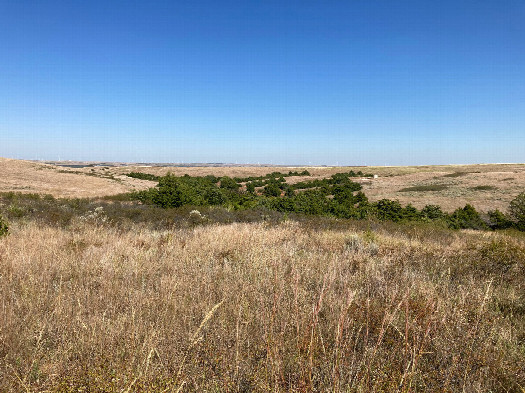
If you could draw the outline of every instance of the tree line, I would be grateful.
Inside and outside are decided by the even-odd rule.
[[[282,173],[276,172],[265,176],[248,178],[239,178],[207,176],[176,176],[169,174],[157,178],[158,182],[157,186],[144,191],[134,193],[132,197],[146,204],[152,204],[165,208],[173,208],[187,205],[196,206],[221,206],[231,209],[249,209],[262,207],[282,212],[330,216],[338,218],[365,219],[400,222],[414,221],[438,222],[454,229],[503,229],[513,227],[525,231],[525,192],[511,202],[508,215],[496,209],[481,215],[470,203],[450,213],[444,212],[438,205],[427,205],[422,210],[410,205],[403,206],[396,200],[383,199],[372,203],[362,191],[362,186],[350,179],[359,175],[352,171],[345,173],[338,173],[326,178],[287,184]],[[238,180],[246,180],[243,187]],[[296,176],[290,172],[287,176]]]

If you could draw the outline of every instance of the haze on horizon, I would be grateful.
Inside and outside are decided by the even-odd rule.
[[[373,1],[361,2],[277,1],[251,2],[229,1],[134,1],[20,1],[0,2],[0,157],[31,159],[142,162],[219,162],[330,165],[407,165],[502,162],[524,162],[525,143],[525,3],[521,1]]]

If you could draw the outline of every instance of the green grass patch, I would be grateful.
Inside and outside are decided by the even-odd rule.
[[[450,173],[443,176],[444,177],[454,178],[464,176],[470,173],[471,172],[453,172],[455,173]]]
[[[485,191],[496,190],[497,188],[497,187],[489,185],[481,185],[473,187],[469,188],[472,190],[479,191]]]
[[[448,188],[448,185],[440,184],[435,184],[433,185],[423,185],[415,186],[404,188],[399,190],[399,192],[421,192],[436,191],[440,191],[444,190]]]

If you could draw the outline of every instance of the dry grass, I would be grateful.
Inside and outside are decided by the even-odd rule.
[[[154,182],[133,179],[126,176],[115,176],[110,174],[86,172],[28,161],[0,158],[0,192],[13,191],[17,192],[50,194],[56,197],[70,197],[74,198],[95,197],[118,194],[138,189],[143,189],[153,186]]]
[[[0,391],[24,392],[71,392],[296,391],[361,392],[365,391],[436,392],[520,391],[525,384],[525,238],[519,233],[455,232],[428,226],[405,226],[385,224],[368,231],[364,222],[348,222],[343,229],[318,229],[291,221],[272,226],[264,223],[199,226],[192,228],[155,231],[134,225],[125,230],[78,219],[70,228],[60,229],[25,221],[14,222],[11,235],[0,240]]]
[[[513,198],[525,189],[525,165],[496,165],[486,165],[468,166],[459,171],[457,166],[427,168],[418,172],[381,177],[363,185],[365,194],[373,201],[385,198],[398,200],[403,204],[412,203],[416,208],[421,208],[428,204],[440,205],[444,211],[450,212],[468,203],[474,206],[477,210],[486,212],[495,209],[505,211]],[[432,190],[433,187],[440,187],[442,190],[420,192],[425,189]],[[415,190],[409,193],[410,188]],[[457,176],[457,172],[463,175]]]

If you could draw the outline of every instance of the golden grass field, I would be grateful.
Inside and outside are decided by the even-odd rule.
[[[525,233],[514,230],[494,231],[452,230],[434,224],[341,220],[318,217],[224,224],[192,220],[190,214],[162,228],[151,222],[135,222],[130,218],[114,224],[101,209],[77,216],[65,200],[56,199],[36,206],[57,206],[46,221],[36,219],[36,207],[10,219],[9,236],[0,237],[0,392],[461,392],[525,392]],[[524,165],[444,166],[446,167],[358,168],[380,176],[363,190],[371,199],[387,197],[418,205],[442,201],[448,210],[469,201],[482,210],[505,206],[524,186]],[[36,192],[71,197],[93,197],[93,210],[98,203],[95,197],[148,187],[155,184],[121,176],[133,169],[155,173],[237,175],[262,174],[279,168],[101,168],[73,170],[24,161],[0,159],[0,191]],[[399,189],[434,182],[450,182],[449,188],[439,192],[399,192]],[[308,168],[316,177],[341,172],[341,168]],[[0,213],[19,211],[14,202],[0,202]],[[470,190],[477,184],[498,187],[489,191]],[[59,214],[72,214],[72,220],[61,222]],[[115,201],[106,208],[124,209]],[[460,171],[468,174],[442,177]]]
[[[0,391],[96,392],[269,391],[329,391],[333,392],[398,391],[456,392],[519,391],[525,384],[525,238],[514,234],[446,230],[382,225],[371,229],[359,222],[335,229],[312,228],[296,222],[216,225],[157,231],[134,225],[124,232],[100,223],[79,220],[69,229],[60,229],[28,222],[14,225],[11,235],[0,240],[0,374]]]

